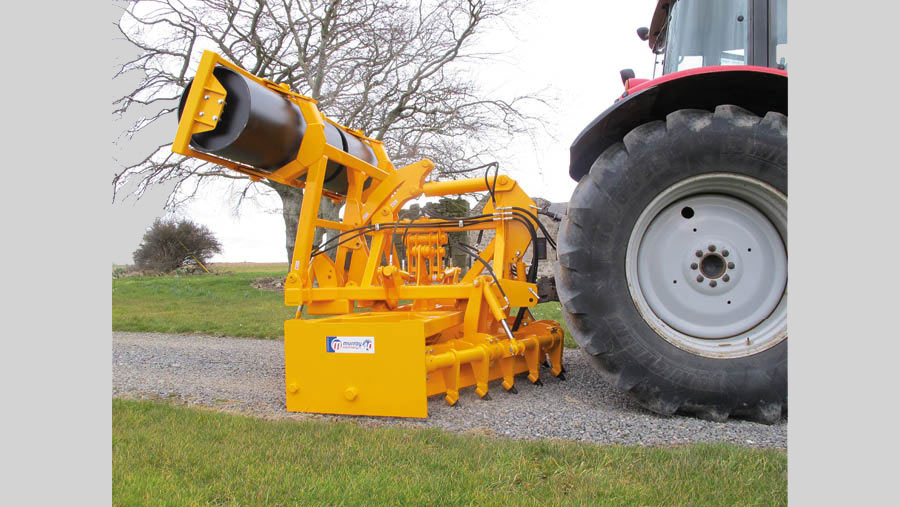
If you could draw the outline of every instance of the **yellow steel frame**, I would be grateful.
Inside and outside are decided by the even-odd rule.
[[[391,164],[381,142],[342,126],[334,125],[370,146],[378,160],[375,166],[325,143],[324,117],[313,100],[250,74],[208,50],[203,55],[173,143],[173,152],[216,163],[257,179],[261,178],[304,189],[294,252],[284,291],[285,305],[298,307],[296,318],[285,321],[285,367],[288,411],[407,417],[427,417],[426,397],[444,393],[447,404],[457,404],[461,387],[474,386],[478,397],[486,397],[490,380],[501,380],[502,388],[514,392],[515,374],[526,373],[530,382],[539,383],[539,366],[549,358],[553,375],[561,375],[563,332],[556,321],[535,321],[528,312],[519,329],[512,333],[511,308],[537,305],[536,285],[526,281],[523,257],[532,237],[525,225],[513,219],[511,208],[537,209],[532,201],[509,176],[501,175],[493,183],[482,178],[425,183],[435,164],[426,159],[397,169]],[[216,65],[226,66],[284,96],[299,107],[308,126],[295,160],[270,173],[194,150],[189,146],[191,135],[214,128],[226,91],[211,73]],[[439,196],[488,191],[489,182],[496,198],[482,209],[490,218],[479,223],[448,226],[446,221],[432,219],[398,222],[398,212],[408,201],[423,196]],[[446,232],[492,229],[495,237],[478,255],[492,266],[496,279],[477,261],[464,275],[458,267],[444,268]],[[323,190],[326,165],[330,159],[347,167],[348,189],[345,196]],[[340,231],[347,239],[339,242],[333,259],[327,253],[313,254],[317,227]],[[322,196],[345,203],[341,222],[317,218]],[[415,224],[406,230],[407,270],[403,269],[392,239],[407,224]],[[316,319],[300,318],[303,304],[310,315],[332,315]],[[368,177],[374,180],[366,190],[364,184]]]

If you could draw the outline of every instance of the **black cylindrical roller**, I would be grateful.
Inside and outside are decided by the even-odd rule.
[[[195,149],[212,154],[264,170],[275,170],[293,160],[299,150],[307,125],[298,107],[280,95],[228,68],[219,66],[214,69],[213,74],[227,92],[225,104],[215,129],[193,135],[190,144]],[[190,82],[182,96],[179,108],[179,120],[181,115],[191,84]]]
[[[191,147],[199,151],[209,153],[265,171],[274,171],[287,164],[296,157],[308,125],[298,107],[278,93],[226,67],[218,66],[213,70],[213,74],[226,90],[225,103],[215,130],[194,134],[191,140]],[[326,121],[324,131],[327,144],[346,152],[373,165],[378,164],[374,152],[358,138]],[[326,169],[324,188],[340,194],[347,193],[348,183],[345,167],[333,161],[329,161]],[[179,121],[193,80],[183,92],[179,106]],[[305,181],[305,174],[297,180]]]
[[[332,129],[340,134],[342,145],[342,150],[372,165],[377,165],[377,159],[372,149],[358,138],[349,133],[338,129],[326,121],[326,136]],[[334,191],[341,194],[345,194],[349,184],[347,174],[344,166],[337,166],[337,170],[332,170],[333,161],[329,161],[328,169],[326,173],[324,188]],[[364,182],[364,188],[368,188],[371,183],[371,177]],[[328,143],[333,144],[329,138]]]
[[[373,151],[369,146],[365,144],[358,138],[346,132],[342,132],[345,143],[345,151],[351,155],[372,165],[377,166],[377,160]]]

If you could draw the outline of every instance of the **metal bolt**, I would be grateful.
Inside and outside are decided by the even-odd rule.
[[[218,120],[218,116],[213,116],[213,120],[216,121]]]
[[[220,99],[216,102],[219,104],[223,104],[223,100],[221,99]]]
[[[202,116],[200,117],[204,116],[204,112],[201,111],[199,114],[199,116]]]
[[[209,95],[205,95],[204,98],[204,100],[208,100],[209,99]]]
[[[734,269],[735,268],[735,264],[733,262],[729,262],[728,264],[728,268],[730,269]]]
[[[702,257],[703,253],[701,250],[697,250],[695,253],[696,256],[698,257]]]
[[[704,276],[698,275],[696,279],[698,283],[699,282],[703,282],[704,278],[702,277]]]
[[[716,246],[712,244],[711,243],[708,247],[709,251],[711,252],[715,252],[716,250]]]
[[[722,278],[724,282],[726,282],[730,281],[730,276],[727,274],[725,274]]]
[[[727,249],[722,251],[722,256],[725,257],[729,256],[729,251]]]
[[[717,282],[715,280],[711,280],[709,284],[710,287],[715,287],[717,286]]]
[[[698,269],[698,264],[696,263],[691,263],[690,267],[694,270]]]

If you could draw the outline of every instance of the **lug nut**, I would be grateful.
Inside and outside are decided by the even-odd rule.
[[[724,282],[726,282],[730,281],[730,276],[727,274],[725,274],[722,278]]]
[[[703,253],[701,250],[697,250],[695,253],[696,256],[698,257],[702,257]]]
[[[711,244],[708,247],[709,251],[711,252],[715,252],[716,250],[716,246]]]
[[[698,264],[696,263],[691,263],[690,267],[691,267],[692,270],[694,270],[698,269]]]
[[[709,284],[710,287],[715,287],[717,286],[717,282],[715,280],[711,280]]]
[[[729,269],[733,269],[735,268],[735,264],[733,262],[729,262],[727,266],[728,266]]]
[[[698,283],[699,282],[703,282],[704,278],[702,277],[704,276],[698,275],[696,279]]]
[[[726,250],[723,250],[722,253],[723,257],[725,257],[729,256],[729,252],[726,248]]]

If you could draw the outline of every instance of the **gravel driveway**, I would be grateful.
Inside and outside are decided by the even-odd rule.
[[[529,439],[556,438],[610,444],[667,445],[700,442],[728,442],[747,446],[787,448],[787,420],[771,426],[740,420],[718,423],[680,416],[663,417],[643,409],[596,374],[578,350],[565,350],[566,379],[564,383],[551,375],[542,375],[543,387],[533,386],[523,377],[517,378],[518,395],[505,394],[497,381],[490,384],[491,401],[478,400],[472,388],[461,389],[459,407],[449,407],[439,395],[428,400],[429,418],[423,421],[405,419],[299,414],[285,412],[283,341],[189,335],[113,332],[113,378],[112,393],[114,397],[171,399],[190,404],[270,418],[355,420],[363,424],[400,424]]]

